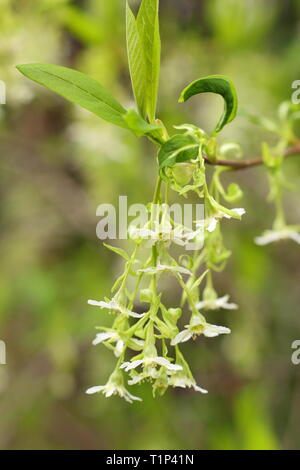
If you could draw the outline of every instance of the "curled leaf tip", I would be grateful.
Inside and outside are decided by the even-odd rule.
[[[186,87],[181,94],[179,100],[181,103],[186,101],[195,95],[208,92],[217,94],[222,96],[224,100],[224,112],[213,132],[215,134],[221,131],[225,125],[231,122],[236,117],[238,103],[236,90],[232,81],[225,76],[219,75],[212,75],[196,80]]]

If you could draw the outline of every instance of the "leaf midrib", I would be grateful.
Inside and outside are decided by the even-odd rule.
[[[48,71],[46,71],[42,69],[40,69],[42,72],[50,76],[60,80],[73,86],[73,87],[78,89],[85,93],[89,96],[96,99],[99,103],[103,103],[109,108],[120,115],[121,116],[126,113],[125,109],[123,113],[117,109],[113,107],[103,99],[103,100],[98,97],[92,93],[77,85],[71,82],[64,78],[58,76]],[[50,87],[46,85],[45,85],[48,89]]]

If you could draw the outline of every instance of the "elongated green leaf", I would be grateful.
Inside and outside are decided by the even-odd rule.
[[[147,103],[146,108],[150,122],[153,122],[155,118],[158,90],[159,83],[160,65],[161,45],[159,27],[159,0],[143,0],[137,17],[137,24],[143,43],[146,65],[146,77],[147,81],[146,88],[146,95]]]
[[[124,118],[129,129],[133,131],[138,137],[151,134],[156,131],[162,130],[162,126],[149,124],[149,123],[144,120],[134,109],[130,109],[126,114]]]
[[[144,46],[137,23],[136,19],[127,2],[126,3],[126,27],[127,49],[130,73],[133,91],[138,108],[142,116],[146,118],[147,97],[146,93],[147,79],[145,55],[144,50]]]
[[[197,279],[196,280],[193,284],[191,288],[191,290],[195,289],[195,288],[199,287],[199,286],[207,274],[208,274],[209,270],[207,270]]]
[[[27,64],[17,66],[18,70],[27,77],[64,97],[70,101],[79,105],[95,114],[105,120],[119,126],[128,128],[122,116],[127,112],[102,85],[92,78],[80,72],[61,66],[46,64]]]
[[[224,126],[233,120],[236,116],[238,103],[236,91],[235,87],[231,80],[221,75],[212,75],[192,82],[189,86],[184,89],[180,97],[179,102],[185,102],[194,95],[202,93],[209,92],[221,95],[224,99],[225,105],[223,114],[214,131],[214,134],[220,132]]]
[[[129,261],[130,258],[129,257],[125,251],[123,249],[116,247],[103,243],[104,246],[111,251],[117,254],[123,258],[127,261]]]
[[[168,167],[172,167],[178,163],[190,161],[198,157],[199,149],[199,144],[195,141],[193,137],[189,135],[183,135],[179,134],[174,136],[164,144],[162,146],[159,152],[158,157],[159,164],[160,168]]]

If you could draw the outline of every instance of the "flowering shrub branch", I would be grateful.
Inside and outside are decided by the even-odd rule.
[[[210,338],[230,333],[229,327],[210,324],[205,317],[208,311],[222,309],[232,310],[239,307],[225,295],[219,295],[214,286],[214,276],[225,268],[231,253],[224,244],[222,228],[225,223],[241,220],[246,211],[240,207],[233,207],[243,196],[241,188],[234,182],[225,187],[221,178],[226,171],[244,169],[263,164],[267,171],[270,189],[269,200],[275,204],[275,218],[273,227],[256,238],[256,243],[261,245],[288,238],[300,243],[300,226],[287,224],[282,203],[283,190],[288,188],[283,171],[283,163],[286,157],[300,153],[300,142],[294,134],[294,121],[299,118],[299,107],[288,103],[281,104],[275,121],[255,116],[247,116],[254,122],[277,136],[277,144],[273,147],[262,143],[262,157],[251,160],[240,160],[243,151],[235,141],[219,145],[218,133],[236,118],[238,103],[235,87],[229,78],[219,75],[204,77],[193,82],[184,89],[178,101],[183,103],[199,94],[209,92],[223,96],[224,111],[211,134],[193,124],[174,126],[176,130],[171,136],[162,122],[156,118],[156,108],[160,65],[159,0],[143,0],[136,18],[127,3],[126,11],[127,44],[130,73],[137,109],[126,110],[101,84],[86,75],[64,67],[46,64],[28,64],[17,67],[24,75],[113,124],[133,132],[138,137],[144,136],[158,146],[157,162],[158,174],[153,199],[148,206],[148,222],[142,226],[133,222],[127,232],[134,245],[131,255],[117,247],[105,246],[124,259],[124,270],[113,286],[110,298],[87,301],[91,306],[108,311],[112,317],[112,327],[99,326],[93,345],[105,345],[116,357],[115,367],[106,384],[87,389],[88,394],[101,392],[107,397],[117,394],[129,402],[141,399],[127,391],[125,377],[130,387],[146,381],[152,383],[153,393],[162,395],[170,387],[190,388],[201,393],[208,392],[198,385],[182,352],[182,343],[201,337]],[[170,190],[185,200],[190,194],[202,201],[205,207],[205,216],[195,219],[193,228],[173,218],[167,208]],[[181,303],[171,306],[165,303],[160,280],[167,275],[181,290]],[[184,253],[178,256],[173,249],[176,244],[183,249],[193,244],[193,256]]]

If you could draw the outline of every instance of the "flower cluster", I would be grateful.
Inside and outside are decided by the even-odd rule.
[[[185,136],[192,134],[193,139],[198,139],[199,151],[192,163],[192,169],[186,179],[186,167],[175,165],[176,172],[166,172],[159,177],[152,204],[149,205],[149,221],[144,227],[130,226],[128,234],[135,246],[131,256],[124,252],[120,253],[126,260],[124,272],[117,280],[112,290],[113,298],[99,301],[89,300],[90,305],[109,311],[113,317],[113,323],[111,328],[100,327],[93,342],[94,345],[102,344],[111,350],[117,358],[116,366],[106,385],[92,387],[86,392],[89,394],[101,392],[107,397],[117,394],[130,402],[140,399],[126,391],[124,384],[126,374],[128,387],[147,382],[152,383],[153,393],[162,395],[170,387],[190,388],[201,393],[208,391],[198,385],[181,350],[181,344],[199,337],[210,338],[230,333],[230,329],[224,326],[214,325],[207,321],[204,312],[220,309],[237,309],[237,304],[229,302],[229,295],[218,296],[213,286],[213,272],[218,272],[223,269],[230,254],[223,244],[221,229],[222,222],[231,219],[240,219],[245,212],[242,208],[229,209],[222,204],[221,199],[236,201],[241,197],[241,190],[236,186],[234,191],[226,191],[221,182],[221,172],[218,168],[211,177],[208,185],[203,155],[210,138],[203,131],[187,127]],[[167,210],[170,187],[184,197],[190,191],[195,193],[205,204],[205,218],[194,221],[194,229],[177,223],[171,218]],[[164,276],[171,276],[182,292],[181,306],[170,307],[164,304],[160,290],[160,279]],[[177,245],[183,248],[192,241],[196,242],[192,257],[186,254],[178,257],[173,254],[173,248]],[[135,279],[134,289],[129,289],[132,285],[131,278]],[[190,318],[181,325],[182,321],[188,314]],[[201,283],[206,282],[205,288],[200,291]],[[184,170],[181,179],[179,170]],[[107,247],[117,252],[115,247]]]
[[[293,104],[288,102],[283,102],[278,109],[278,116],[277,121],[272,121],[260,118],[255,119],[264,128],[267,121],[268,125],[268,130],[277,136],[278,142],[272,149],[265,141],[262,146],[263,161],[268,173],[270,190],[268,199],[275,204],[275,218],[272,229],[264,231],[263,234],[255,238],[255,243],[260,246],[264,246],[276,242],[284,240],[293,240],[300,245],[300,226],[292,226],[287,224],[283,203],[283,189],[293,189],[292,185],[286,181],[283,170],[284,152],[290,143],[297,143],[297,138],[295,137],[293,128],[295,120],[300,119],[299,106]]]

